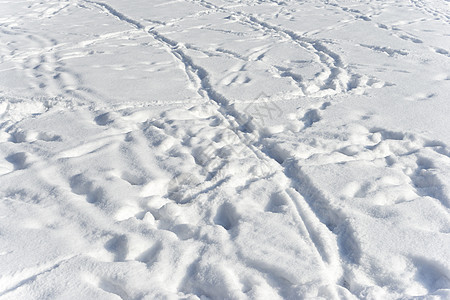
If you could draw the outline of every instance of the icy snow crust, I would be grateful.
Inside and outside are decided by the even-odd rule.
[[[180,0],[24,1],[0,0],[0,299],[399,299],[450,299],[450,104],[450,5],[448,1],[410,0],[384,1]]]

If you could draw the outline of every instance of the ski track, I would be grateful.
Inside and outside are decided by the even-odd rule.
[[[147,31],[156,39],[172,50],[172,52],[184,65],[189,75],[196,74],[201,85],[201,88],[210,100],[215,102],[218,106],[218,110],[224,119],[234,118],[228,121],[230,128],[237,136],[241,141],[244,146],[249,148],[258,157],[262,160],[271,161],[270,164],[277,162],[273,157],[267,156],[258,150],[245,139],[246,132],[240,128],[246,124],[241,124],[235,119],[239,118],[239,113],[232,108],[224,97],[216,92],[209,82],[206,70],[194,64],[191,58],[184,53],[178,46],[178,43],[165,37],[154,30]],[[330,265],[333,269],[338,268],[343,269],[340,265],[339,251],[336,243],[336,239],[333,233],[329,231],[320,223],[320,219],[316,216],[302,196],[296,194],[301,192],[298,189],[288,191],[294,207],[296,207],[299,218],[298,222],[303,223],[307,230],[311,240],[314,244],[325,265]],[[312,47],[320,58],[324,56],[333,60],[331,73],[338,73],[337,68],[341,71],[343,65],[340,61],[338,56],[333,53],[328,51],[325,47],[318,43],[311,43],[307,46]],[[92,2],[106,9],[109,13],[139,29],[145,29],[138,21],[133,20],[119,12],[110,6],[100,2]],[[253,18],[248,18],[253,22],[271,30],[280,31],[265,23],[257,21]],[[282,31],[283,33],[299,43],[299,38],[294,33]],[[343,279],[337,278],[335,283],[342,283]],[[202,5],[213,6],[206,2],[202,1]],[[333,81],[335,77],[330,77],[326,81]],[[334,249],[334,253],[329,253],[330,249]],[[326,57],[321,60],[326,63]],[[250,135],[251,140],[256,137]]]
[[[14,291],[15,290],[23,286],[31,283],[37,279],[40,276],[44,274],[52,271],[56,269],[68,261],[73,258],[66,258],[54,264],[49,267],[41,268],[36,269],[38,270],[25,270],[22,272],[26,274],[27,277],[23,279],[19,279],[19,282],[13,285],[15,286],[8,288],[0,293],[0,296],[3,296]],[[22,274],[18,274],[20,275],[16,277],[25,277],[23,276],[19,276]],[[34,274],[30,276],[27,275],[31,273],[31,274]]]
[[[217,6],[207,1],[201,0],[194,0],[193,3],[198,3],[206,8],[227,13],[237,17],[244,23],[258,30],[262,30],[272,35],[276,35],[293,42],[302,48],[314,54],[323,67],[323,71],[317,75],[313,82],[300,82],[296,76],[289,76],[298,84],[304,94],[310,96],[321,96],[350,91],[358,87],[352,84],[362,77],[360,75],[349,72],[347,67],[342,61],[339,55],[329,50],[321,41],[303,37],[290,30],[275,26],[252,15],[248,15],[244,13],[232,11],[225,8]],[[285,74],[290,75],[287,71]]]

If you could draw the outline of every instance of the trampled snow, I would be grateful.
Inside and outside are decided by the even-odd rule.
[[[285,0],[71,0],[25,1],[1,0],[0,13],[0,299],[432,299],[450,299],[450,2],[442,0],[397,0],[393,1]]]

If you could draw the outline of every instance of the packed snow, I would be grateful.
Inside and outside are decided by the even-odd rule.
[[[173,0],[22,0],[0,0],[0,299],[382,299],[450,299],[450,2],[446,0]]]

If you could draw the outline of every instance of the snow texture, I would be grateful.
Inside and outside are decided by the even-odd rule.
[[[442,0],[305,0],[98,0],[0,1],[0,299],[450,299],[450,2]]]

